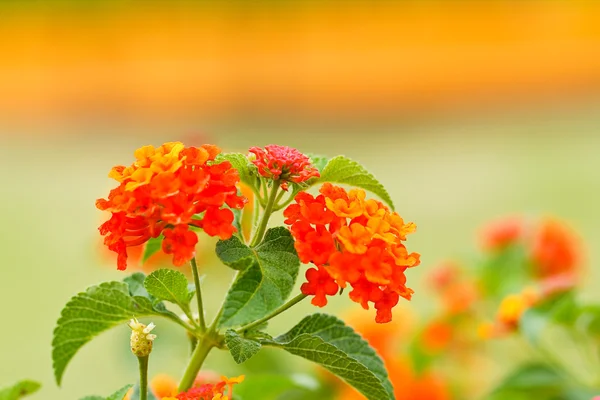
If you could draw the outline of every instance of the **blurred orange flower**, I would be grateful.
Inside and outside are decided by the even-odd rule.
[[[580,241],[574,232],[565,224],[557,220],[548,218],[542,221],[535,232],[532,247],[532,257],[537,275],[543,278],[565,274],[577,275],[581,262],[581,250]]]
[[[493,221],[488,224],[482,229],[482,233],[481,235],[483,248],[487,250],[497,250],[502,249],[522,239],[525,232],[525,223],[523,218],[519,216],[510,216]]]

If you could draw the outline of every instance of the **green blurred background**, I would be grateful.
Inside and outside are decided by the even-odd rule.
[[[490,218],[516,213],[558,216],[576,228],[586,244],[588,275],[582,294],[591,300],[600,300],[594,285],[600,281],[595,265],[599,252],[600,228],[596,209],[600,201],[600,55],[600,8],[588,2],[382,2],[264,2],[211,6],[180,2],[28,2],[11,1],[0,4],[0,89],[0,109],[2,208],[0,215],[2,263],[0,351],[0,387],[24,377],[43,381],[43,391],[31,398],[74,399],[87,394],[104,394],[136,379],[135,359],[128,351],[128,327],[117,328],[82,349],[67,370],[61,390],[53,383],[50,350],[52,330],[62,307],[74,293],[103,280],[121,280],[126,274],[116,271],[114,260],[101,250],[97,228],[103,217],[93,204],[113,186],[106,174],[113,165],[130,163],[134,148],[179,139],[187,144],[216,143],[227,151],[246,151],[248,147],[273,143],[293,146],[307,153],[344,154],[361,162],[385,184],[404,219],[417,222],[418,232],[409,239],[409,249],[422,253],[422,265],[408,273],[409,285],[417,291],[409,307],[425,315],[432,306],[421,280],[425,272],[444,259],[468,255],[476,248],[478,228]],[[180,375],[188,351],[186,339],[168,321],[159,321],[151,371]],[[209,313],[219,306],[231,273],[224,267],[209,265],[207,283]],[[268,352],[256,366],[298,372],[308,366],[289,357],[274,360]],[[226,353],[210,355],[209,366],[228,376],[240,371]],[[301,312],[313,310],[309,304],[300,304],[296,312],[273,321],[270,330],[275,334],[290,326]],[[347,299],[335,298],[329,311],[358,307]],[[202,246],[208,261],[210,245]]]

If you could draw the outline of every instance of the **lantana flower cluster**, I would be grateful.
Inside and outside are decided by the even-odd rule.
[[[232,400],[233,388],[234,385],[240,383],[244,380],[244,375],[232,378],[221,377],[221,380],[215,383],[205,383],[194,387],[183,393],[181,393],[174,397],[163,398],[162,400]],[[228,391],[228,395],[224,394]]]
[[[299,193],[295,198],[295,203],[285,208],[284,215],[295,240],[295,247],[301,262],[314,264],[317,268],[309,268],[306,273],[307,282],[302,285],[301,290],[305,295],[313,295],[312,304],[322,307],[327,304],[327,296],[335,295],[349,283],[352,288],[349,297],[367,310],[371,302],[377,310],[375,322],[384,323],[392,320],[391,310],[398,302],[400,297],[410,299],[413,291],[405,286],[406,281],[405,270],[419,264],[419,253],[409,253],[403,243],[408,235],[416,230],[415,223],[405,223],[401,217],[379,201],[366,198],[365,192],[358,188],[347,192],[344,188],[325,183],[316,197],[306,192]]]
[[[257,147],[253,147],[248,150],[256,157],[251,161],[257,168],[260,175],[266,178],[275,180],[282,181],[281,186],[285,191],[289,188],[287,182],[299,183],[304,182],[311,178],[320,176],[318,169],[312,165],[310,158],[295,149],[286,146],[272,145],[267,145],[264,149]]]
[[[118,254],[118,269],[125,270],[127,263],[127,247],[140,245],[163,234],[162,248],[165,253],[173,255],[173,265],[180,266],[194,258],[198,236],[189,227],[201,228],[209,235],[228,240],[237,229],[232,225],[234,218],[233,212],[227,208],[242,209],[246,199],[238,194],[236,185],[239,181],[239,174],[228,161],[216,162],[215,158],[221,152],[217,146],[205,145],[198,147],[185,147],[181,142],[169,142],[159,147],[145,146],[138,149],[134,153],[136,160],[130,167],[116,166],[110,171],[109,176],[119,182],[119,186],[112,190],[107,199],[99,199],[96,203],[97,208],[111,212],[111,218],[99,227],[107,247]]]
[[[179,393],[177,389],[177,382],[171,376],[164,374],[160,374],[154,377],[150,382],[150,390],[155,397],[160,400],[233,400],[233,386],[244,381],[245,376],[241,375],[237,377],[228,378],[224,376],[220,377],[212,372],[208,371],[204,371],[199,374],[192,388],[184,392]],[[126,395],[124,400],[130,400],[133,392],[133,389]]]
[[[576,235],[564,222],[551,218],[544,218],[536,221],[517,216],[512,216],[495,221],[484,227],[483,238],[483,245],[486,250],[493,251],[501,251],[509,246],[516,244],[521,244],[525,246],[527,255],[531,262],[534,275],[540,279],[555,278],[559,276],[574,282],[580,272],[581,256],[580,240]]]

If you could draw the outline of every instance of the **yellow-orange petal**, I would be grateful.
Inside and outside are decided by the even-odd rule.
[[[370,241],[370,237],[369,233],[363,225],[356,223],[354,223],[349,226],[342,226],[339,231],[337,238],[344,246],[348,252],[356,254],[364,254],[367,250],[367,245]]]

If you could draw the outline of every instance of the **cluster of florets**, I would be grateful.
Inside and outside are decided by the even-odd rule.
[[[257,168],[260,175],[266,178],[281,181],[281,185],[284,190],[287,190],[287,182],[299,183],[304,182],[311,178],[320,176],[318,169],[312,165],[310,158],[295,149],[286,146],[272,145],[267,145],[264,149],[257,147],[250,148],[249,152],[254,154],[255,158],[251,161]]]
[[[409,253],[402,242],[406,240],[406,235],[415,231],[416,227],[414,223],[405,223],[401,217],[379,201],[372,199],[367,199],[364,190],[356,189],[347,192],[342,188],[326,183],[320,190],[321,194],[316,197],[303,191],[295,197],[295,203],[286,208],[284,215],[295,240],[295,247],[302,263],[313,263],[318,268],[310,268],[306,273],[307,282],[302,285],[301,289],[304,294],[313,295],[312,304],[322,307],[327,304],[327,295],[331,296],[336,294],[349,283],[352,288],[349,294],[351,299],[368,309],[371,302],[377,311],[376,322],[381,323],[389,322],[392,318],[391,310],[398,302],[400,297],[410,299],[413,291],[405,286],[406,280],[405,269],[419,265],[419,253]]]
[[[580,240],[570,227],[558,220],[551,218],[545,218],[538,220],[530,220],[516,216],[494,221],[486,226],[483,233],[483,245],[486,250],[497,251],[515,244],[520,244],[525,246],[526,253],[531,261],[534,275],[542,279],[560,276],[569,276],[574,278],[578,275],[581,264],[581,251]]]
[[[162,248],[165,253],[173,255],[173,264],[177,266],[183,265],[194,257],[198,237],[189,227],[202,228],[207,235],[228,239],[236,230],[232,223],[235,217],[229,208],[242,209],[246,200],[238,194],[236,185],[239,180],[239,174],[228,161],[216,162],[215,157],[221,152],[217,146],[205,145],[198,148],[185,146],[178,142],[169,142],[159,147],[145,146],[135,151],[136,161],[129,167],[115,166],[108,175],[119,182],[119,186],[111,191],[107,199],[99,199],[96,203],[97,208],[111,212],[111,218],[99,227],[106,246],[118,254],[118,269],[125,270],[127,263],[127,247],[140,245],[163,234]]]
[[[233,378],[221,377],[220,381],[216,383],[206,383],[193,387],[187,391],[179,394],[175,397],[171,397],[163,398],[163,400],[231,400],[233,392],[233,385],[240,383],[244,380],[244,375]],[[224,394],[228,391],[228,395]]]

